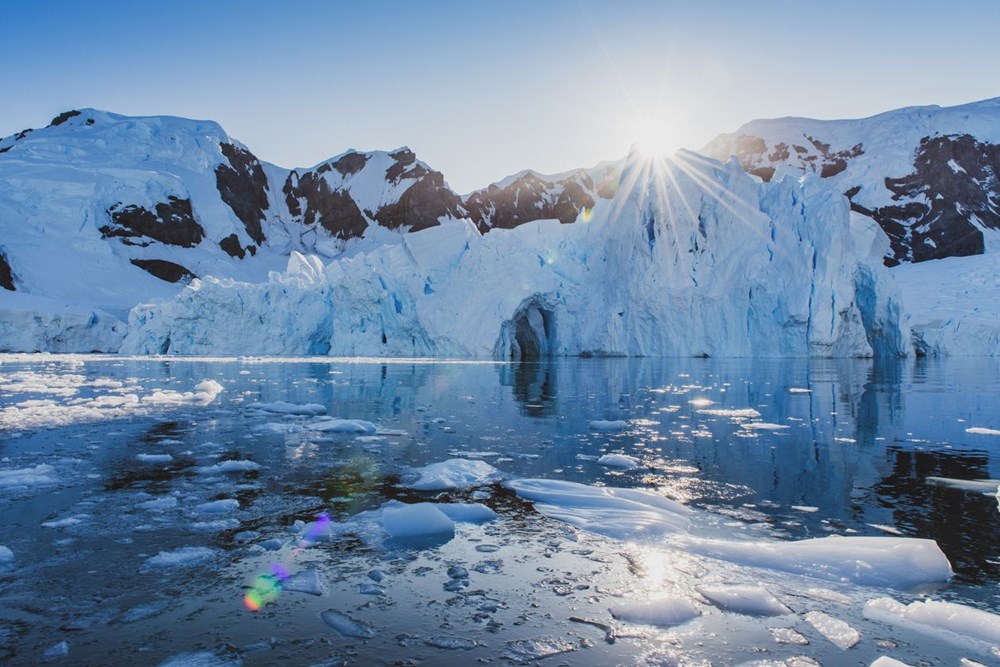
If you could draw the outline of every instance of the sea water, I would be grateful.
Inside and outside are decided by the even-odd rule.
[[[534,363],[337,359],[201,359],[7,355],[0,365],[0,662],[87,664],[474,664],[478,662],[564,664],[868,664],[883,655],[904,661],[1000,660],[993,636],[1000,613],[1000,514],[995,494],[1000,474],[1000,368],[994,359],[911,360],[889,363],[855,360],[576,359]],[[820,566],[806,553],[772,557],[790,544],[850,545],[854,542],[804,542],[831,536],[934,540],[955,573],[948,579],[932,558],[927,572],[866,560],[854,547],[831,552],[851,567]],[[923,623],[883,613],[886,598],[902,605],[929,600],[955,604]],[[939,620],[955,610],[966,613],[948,627]],[[553,495],[556,488],[573,489],[573,502]]]

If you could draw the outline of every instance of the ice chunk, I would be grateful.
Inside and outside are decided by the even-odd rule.
[[[622,454],[605,454],[598,459],[597,463],[604,466],[621,468],[626,469],[633,469],[640,465],[639,459],[634,457]]]
[[[507,646],[503,653],[503,657],[514,662],[525,664],[534,662],[549,657],[574,651],[576,646],[560,639],[554,638],[541,638],[537,639],[520,640],[508,642]]]
[[[0,470],[0,489],[11,488],[56,485],[55,468],[48,464],[39,464],[33,467],[14,469]]]
[[[203,514],[222,514],[232,512],[238,510],[240,506],[238,499],[222,499],[200,504],[194,508],[195,512]]]
[[[482,460],[456,459],[450,459],[443,462],[435,463],[413,470],[419,476],[417,480],[407,485],[411,489],[422,491],[432,491],[454,489],[464,489],[489,484],[500,479],[503,475],[495,468]]]
[[[374,630],[369,624],[355,620],[346,615],[334,609],[330,609],[320,614],[321,619],[329,626],[345,637],[351,637],[364,639],[376,636]]]
[[[971,427],[966,429],[966,432],[971,434],[988,435],[1000,435],[1000,429],[996,429],[980,427]]]
[[[950,564],[934,540],[893,537],[848,537],[833,536],[799,541],[735,541],[688,538],[682,542],[683,547],[691,551],[741,564],[853,582],[864,585],[887,586],[906,589],[922,584],[947,581],[952,575]]]
[[[246,406],[247,410],[255,410],[272,413],[293,415],[310,416],[324,415],[326,412],[326,407],[319,404],[297,404],[281,401],[267,403],[253,403]]]
[[[142,398],[142,403],[146,405],[167,406],[175,406],[191,404],[196,405],[209,405],[223,390],[222,385],[213,380],[204,380],[196,385],[194,392],[178,392],[174,390],[158,390],[149,395]]]
[[[777,616],[791,613],[790,609],[778,600],[766,589],[760,586],[744,585],[721,585],[704,585],[696,587],[697,591],[706,598],[715,606],[723,610],[742,614],[758,616]]]
[[[216,653],[205,651],[199,652],[190,652],[177,655],[167,659],[159,664],[158,667],[239,667],[243,661],[236,657],[228,658]]]
[[[435,506],[454,521],[458,522],[473,523],[486,523],[496,519],[497,515],[492,509],[480,503],[440,503]]]
[[[760,413],[756,410],[751,408],[733,409],[713,408],[711,409],[701,409],[697,410],[697,414],[735,418],[755,418],[760,417]]]
[[[281,589],[286,591],[299,592],[319,596],[324,593],[324,586],[322,578],[319,572],[314,569],[299,572],[285,579],[281,583]]]
[[[376,434],[377,428],[375,424],[363,420],[329,418],[308,424],[311,430],[325,432],[353,434]]]
[[[438,648],[450,650],[470,650],[480,645],[477,641],[463,637],[451,636],[432,636],[425,640],[426,645]]]
[[[669,627],[681,624],[702,615],[701,609],[689,599],[667,597],[652,600],[624,602],[610,609],[613,616],[617,619],[633,623]]]
[[[203,474],[210,475],[235,472],[245,472],[259,470],[262,466],[255,462],[247,460],[226,460],[210,466],[196,468],[196,472]]]
[[[853,647],[862,639],[858,631],[845,622],[820,611],[811,611],[804,615],[805,620],[827,639],[843,650]]]
[[[140,503],[136,506],[142,509],[157,511],[175,508],[178,506],[178,499],[174,496],[165,496]]]
[[[768,430],[773,431],[782,430],[790,428],[789,426],[780,424],[763,422],[748,422],[740,424],[742,428],[750,430]]]
[[[0,564],[13,562],[14,558],[14,554],[12,550],[6,546],[0,545]]]
[[[940,486],[976,493],[982,493],[988,495],[995,495],[1000,487],[1000,480],[992,479],[966,480],[931,476],[926,478],[927,483]]]
[[[384,530],[393,538],[402,539],[420,537],[439,536],[454,536],[454,522],[433,503],[399,504],[387,503],[380,511],[380,522]]]
[[[809,641],[806,637],[792,628],[778,627],[768,628],[776,643],[782,644],[801,645],[808,645]]]
[[[240,521],[234,518],[220,519],[216,520],[193,522],[190,527],[194,530],[210,532],[216,532],[226,530],[232,530],[240,527]]]
[[[61,641],[46,650],[43,655],[44,658],[49,659],[61,658],[69,655],[69,645],[67,641]]]
[[[909,664],[887,656],[881,656],[872,662],[869,667],[911,667]]]
[[[43,522],[41,525],[48,528],[64,528],[82,523],[89,518],[89,515],[79,515],[70,517]]]
[[[628,424],[625,420],[593,420],[589,422],[590,430],[611,432],[627,430]]]
[[[526,479],[507,482],[505,486],[524,498],[535,503],[535,509],[544,515],[599,534],[622,539],[651,538],[688,530],[690,509],[672,500],[648,491],[608,487],[598,487],[560,480]]]
[[[993,645],[1000,645],[1000,616],[992,613],[955,603],[935,600],[923,600],[904,605],[890,598],[879,598],[867,602],[864,609],[864,614],[867,618],[932,634],[960,645],[970,639]]]
[[[162,551],[156,556],[150,558],[145,561],[145,568],[165,568],[186,567],[196,565],[213,558],[217,550],[205,547],[182,547],[171,551]]]
[[[146,463],[168,463],[173,461],[173,456],[169,454],[138,454],[136,458],[141,462]]]

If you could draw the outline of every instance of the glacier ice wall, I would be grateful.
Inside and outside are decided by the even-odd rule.
[[[763,183],[745,174],[737,162],[722,164],[682,150],[671,161],[629,156],[615,199],[600,201],[571,225],[543,220],[482,236],[470,222],[458,221],[404,236],[401,243],[323,265],[318,258],[293,254],[284,273],[273,272],[264,284],[207,278],[193,281],[172,299],[134,307],[122,351],[136,353],[318,354],[379,356],[522,357],[561,355],[694,356],[904,356],[909,347],[894,286],[872,247],[879,245],[853,227],[847,200],[810,176]]]

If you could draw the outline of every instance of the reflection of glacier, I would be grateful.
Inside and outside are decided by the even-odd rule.
[[[544,220],[482,236],[470,223],[455,222],[404,236],[402,242],[324,266],[317,258],[292,254],[286,273],[273,273],[266,284],[249,284],[211,278],[195,281],[170,301],[134,308],[123,351],[143,353],[324,354],[338,355],[486,357],[532,359],[564,355],[695,356],[897,356],[906,353],[907,344],[894,291],[882,266],[878,234],[852,227],[846,200],[814,180],[758,183],[735,164],[723,165],[682,151],[670,163],[629,158],[615,199],[600,201],[594,211],[570,226]]]

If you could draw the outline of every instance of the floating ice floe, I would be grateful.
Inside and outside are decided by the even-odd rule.
[[[379,523],[390,537],[400,539],[439,536],[453,537],[455,528],[453,520],[439,509],[438,505],[433,503],[397,504],[388,503],[379,510]]]
[[[316,569],[311,569],[299,572],[281,581],[281,587],[282,591],[299,592],[317,596],[321,596],[325,592],[325,588],[322,576]]]
[[[370,422],[362,420],[348,419],[328,418],[312,422],[308,426],[309,430],[324,432],[354,434],[377,434],[377,429],[376,425]]]
[[[263,403],[254,403],[244,406],[248,410],[256,410],[264,412],[302,416],[316,416],[326,414],[326,407],[319,404],[295,404],[283,401]]]
[[[757,410],[750,408],[735,409],[713,408],[696,410],[698,414],[713,416],[736,418],[756,418],[761,416]]]
[[[899,660],[886,656],[881,656],[872,662],[869,667],[911,667],[909,663],[905,663]]]
[[[596,461],[600,465],[625,469],[632,469],[638,467],[640,463],[639,459],[625,454],[605,454]]]
[[[206,651],[189,652],[176,655],[169,658],[158,665],[158,667],[238,667],[242,664],[242,660],[237,657],[227,657],[218,653]]]
[[[233,512],[239,509],[241,503],[236,499],[221,499],[200,504],[194,507],[194,512],[201,514],[221,514]]]
[[[610,609],[611,613],[616,619],[632,623],[669,627],[681,624],[698,617],[703,613],[700,607],[690,600],[683,598],[666,597],[652,600],[623,602]]]
[[[520,640],[508,642],[507,646],[502,654],[504,658],[520,664],[534,663],[536,661],[553,656],[568,653],[576,650],[577,646],[560,639],[548,637],[544,638]]]
[[[370,624],[355,620],[343,613],[333,609],[321,612],[320,617],[327,625],[335,630],[343,636],[363,639],[375,637],[375,632]]]
[[[847,623],[820,611],[811,611],[804,615],[805,620],[817,630],[820,634],[843,650],[849,649],[861,641],[861,634]]]
[[[995,429],[980,427],[971,427],[966,429],[966,432],[971,434],[988,435],[1000,435],[1000,429]]]
[[[769,430],[774,431],[791,428],[787,425],[763,422],[747,422],[740,425],[742,428],[752,430]]]
[[[12,550],[6,546],[0,545],[0,564],[13,562],[14,558],[14,554]]]
[[[436,507],[455,522],[474,523],[486,523],[497,519],[497,514],[490,508],[480,503],[436,503]]]
[[[796,541],[763,540],[745,541],[706,538],[688,535],[694,512],[681,504],[655,493],[643,490],[593,486],[558,480],[526,479],[506,482],[505,486],[534,504],[539,513],[592,532],[623,540],[665,541],[666,546],[745,565],[866,585],[878,585],[907,589],[922,584],[947,581],[952,575],[950,564],[934,540],[897,537],[827,537]]]
[[[965,480],[932,476],[925,479],[927,483],[959,490],[990,495],[996,494],[1000,488],[1000,480],[991,479],[971,480]]]
[[[255,462],[248,460],[226,460],[210,466],[201,467],[194,469],[201,474],[210,475],[226,473],[255,471],[260,469],[261,465]]]
[[[173,456],[169,454],[138,454],[136,457],[140,462],[152,464],[161,463],[168,463],[173,461]]]
[[[90,518],[89,515],[78,515],[61,519],[42,522],[41,525],[48,528],[65,528],[83,523]]]
[[[32,467],[25,468],[0,470],[0,489],[25,488],[54,485],[58,482],[54,474],[56,469],[50,464],[39,464]]]
[[[972,641],[988,645],[1000,645],[1000,615],[995,614],[955,603],[935,600],[918,601],[905,605],[890,598],[880,598],[868,601],[864,608],[864,617],[881,622],[904,627],[945,640],[960,646],[968,645]]]
[[[159,511],[176,508],[178,505],[178,499],[174,496],[166,496],[139,503],[136,507],[147,510]]]
[[[182,547],[169,551],[163,551],[145,561],[145,567],[151,569],[186,567],[196,565],[213,558],[217,553],[215,549],[204,547]]]
[[[412,489],[422,491],[432,491],[456,489],[465,489],[490,484],[502,478],[502,473],[492,466],[482,460],[456,459],[450,459],[443,462],[435,463],[412,470],[419,478],[405,486]]]
[[[627,430],[628,424],[625,420],[593,420],[589,422],[589,430],[611,432]]]
[[[223,390],[223,386],[214,380],[205,380],[195,385],[194,392],[179,392],[172,390],[159,390],[141,399],[142,403],[163,406],[172,406],[192,404],[197,405],[209,405]]]
[[[790,609],[776,598],[766,589],[760,586],[727,584],[705,585],[696,587],[697,591],[715,606],[723,610],[741,614],[757,616],[778,616],[791,613]]]

